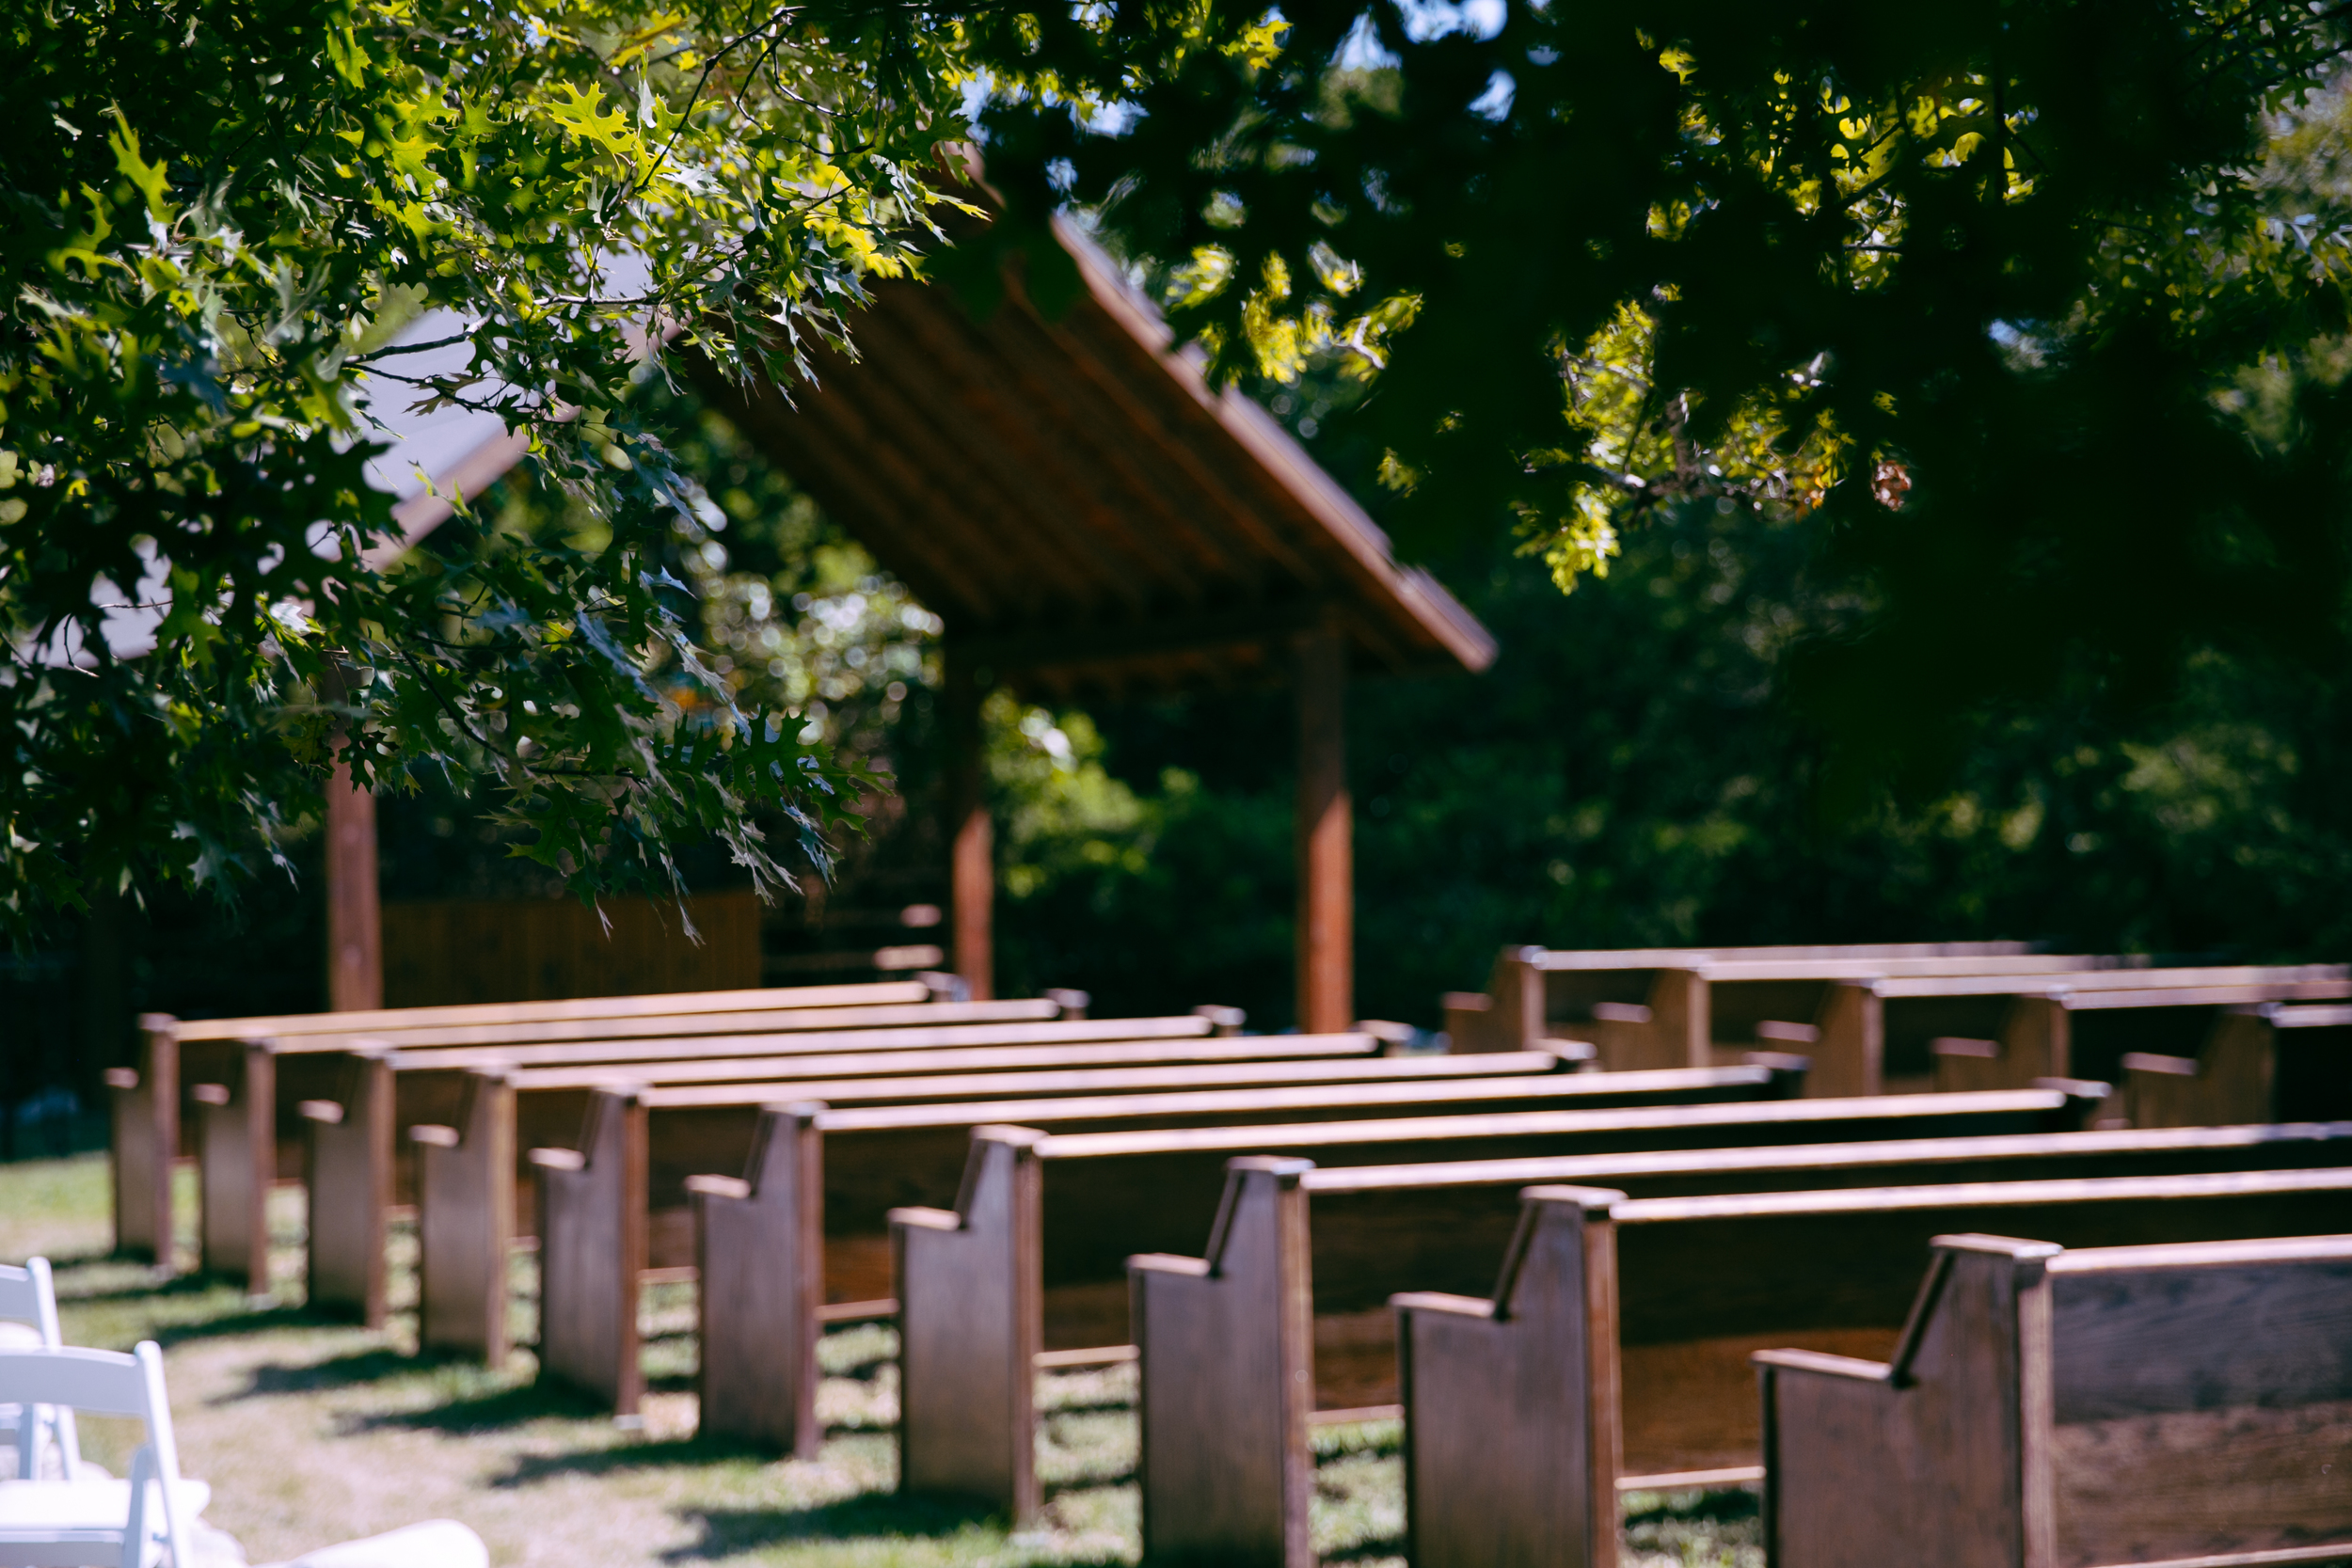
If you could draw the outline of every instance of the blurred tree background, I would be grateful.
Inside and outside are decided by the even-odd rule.
[[[2087,663],[2056,699],[1972,714],[1953,740],[1964,762],[1937,793],[1830,814],[1818,788],[1826,742],[1790,705],[1784,678],[1792,658],[1866,619],[1872,591],[1814,524],[1702,497],[1657,510],[1599,577],[1565,594],[1504,530],[1461,529],[1453,554],[1428,562],[1501,640],[1502,657],[1486,676],[1358,682],[1348,716],[1357,857],[1359,1011],[1434,1026],[1439,991],[1482,986],[1496,948],[2026,938],[2070,948],[2280,960],[2343,958],[2352,948],[2352,729],[2344,671],[2219,646],[2192,650],[2182,688],[2157,705],[2117,705],[2101,668]],[[1274,689],[1047,711],[1000,692],[987,709],[999,862],[999,988],[1083,986],[1105,1014],[1237,1003],[1263,1028],[1291,1021],[1293,715],[1288,692]],[[644,416],[703,483],[694,520],[673,528],[668,565],[745,708],[789,709],[898,786],[866,801],[868,833],[845,844],[837,876],[791,902],[937,898],[946,889],[933,715],[939,623],[693,396],[644,386]],[[262,869],[234,908],[165,892],[141,913],[102,905],[86,927],[123,968],[135,1004],[195,1015],[321,1006],[315,823],[303,819],[283,843],[296,880]],[[383,885],[387,898],[532,895],[555,890],[447,780],[413,776],[417,793],[385,800]],[[1375,451],[1330,416],[1364,392],[1332,359],[1309,358],[1302,372],[1250,388],[1375,515],[1388,503]],[[2349,204],[2347,99],[2336,92],[2280,127],[2264,183],[2280,214],[2344,212]],[[2328,339],[2245,371],[2217,400],[2255,440],[2273,436],[2302,392],[2343,383],[2352,351]],[[516,477],[482,501],[492,527],[579,532],[582,515]],[[58,968],[34,954],[0,976],[21,1017]],[[731,868],[711,853],[687,865],[697,887],[729,885]]]

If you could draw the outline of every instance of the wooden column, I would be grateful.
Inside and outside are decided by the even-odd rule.
[[[946,782],[950,843],[951,907],[954,971],[966,981],[972,1001],[993,999],[993,828],[984,791],[984,743],[980,710],[987,688],[969,656],[951,645],[945,653],[945,730],[948,752]]]
[[[328,1006],[331,1010],[373,1010],[383,1006],[375,804],[373,794],[355,788],[347,767],[338,760],[326,787]]]
[[[1307,1033],[1337,1033],[1350,1028],[1353,1016],[1352,805],[1346,780],[1344,732],[1347,645],[1343,631],[1328,621],[1300,639],[1296,682],[1299,729],[1299,760],[1296,825],[1299,897],[1296,939],[1298,1026]]]

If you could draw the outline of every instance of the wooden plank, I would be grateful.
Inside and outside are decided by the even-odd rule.
[[[1407,1558],[1421,1568],[1613,1568],[1617,1560],[1616,1449],[1613,1406],[1616,1346],[1609,1207],[1614,1194],[1547,1185],[1527,1190],[1524,1214],[1491,1300],[1413,1292],[1394,1297],[1401,1386],[1408,1414],[1406,1442]]]
[[[485,1025],[747,1011],[917,1005],[932,999],[933,991],[921,980],[620,996],[206,1020],[171,1020],[180,1038],[238,1038],[247,1035],[267,1035],[286,1038],[310,1033],[365,1034],[449,1025]]]
[[[1235,1159],[1203,1259],[1142,1255],[1128,1259],[1132,1318],[1140,1366],[1142,1550],[1149,1560],[1199,1560],[1278,1568],[1313,1568],[1309,1514],[1314,1469],[1306,1419],[1311,1408],[1310,1283],[1306,1275],[1306,1211],[1298,1181],[1310,1163],[1278,1156]]]
[[[499,1073],[468,1073],[455,1124],[413,1126],[407,1132],[416,1148],[418,1224],[420,1240],[420,1343],[422,1348],[458,1351],[478,1356],[494,1369],[504,1366],[509,1348],[507,1272],[515,1223],[516,1166],[514,1092],[510,1079]]]
[[[1055,1019],[1038,1003],[1003,1002],[987,1004],[944,1004],[932,1008],[906,1009],[918,1021],[909,1024],[882,1015],[858,1027],[645,1037],[623,1031],[607,1037],[551,1041],[467,1041],[429,1049],[402,1046],[402,1063],[473,1066],[492,1060],[515,1068],[579,1066],[752,1056],[961,1049],[1066,1043],[1202,1038],[1219,1033],[1213,1020],[1193,1016],[1120,1020]],[[929,1022],[922,1018],[973,1012],[1000,1015],[991,1021]],[[340,1043],[310,1050],[341,1049]]]
[[[2339,1473],[2352,1453],[2352,1237],[2318,1248],[2228,1247],[2226,1256],[2196,1259],[2193,1248],[2122,1248],[2086,1270],[2051,1272],[2053,1409],[2049,1415],[2058,1562],[2083,1565],[2289,1549],[2332,1541],[2352,1557],[2352,1478]]]
[[[1487,1062],[1442,1056],[1377,1057],[1378,1041],[1369,1035],[1316,1037],[1284,1035],[1228,1039],[1184,1039],[736,1058],[730,1057],[520,1069],[516,1077],[525,1086],[553,1088],[622,1082],[665,1086],[752,1081],[821,1082],[837,1097],[837,1086],[869,1079],[905,1085],[910,1093],[946,1084],[1028,1080],[1044,1085],[1101,1076],[1107,1085],[1146,1083],[1139,1072],[1175,1074],[1170,1083],[1191,1082],[1183,1074],[1232,1072],[1235,1084],[1295,1075],[1305,1082],[1343,1082],[1351,1077],[1472,1077],[1547,1072],[1576,1065],[1552,1053],[1522,1053]]]
[[[683,920],[674,901],[642,897],[605,897],[593,907],[569,898],[411,901],[384,905],[381,990],[370,1006],[438,1006],[575,998],[609,992],[651,994],[745,989],[758,984],[760,904],[755,892],[745,889],[692,896]]]
[[[593,1053],[621,1041],[642,1051],[729,1038],[747,1042],[761,1037],[781,1040],[834,1031],[845,1037],[861,1031],[873,1035],[952,1026],[1022,1026],[1044,1023],[1059,1016],[1059,1006],[1042,999],[977,1003],[922,1003],[864,1008],[789,1008],[688,1014],[647,1014],[617,1019],[575,1019],[495,1024],[462,1024],[410,1028],[378,1028],[346,1034],[317,1032],[285,1038],[288,1052],[337,1051],[360,1038],[411,1052],[464,1049],[514,1051],[569,1046]]]
[[[700,1431],[760,1443],[800,1459],[815,1459],[822,1438],[815,1405],[823,1286],[821,1162],[817,1105],[794,1102],[764,1111],[744,1180],[705,1178],[689,1182],[694,1196],[698,1281]]]
[[[315,1310],[354,1315],[368,1328],[382,1328],[387,1313],[387,1218],[393,1196],[394,1108],[391,1069],[388,1052],[355,1053],[346,1065],[347,1083],[340,1102],[309,1101],[303,1106],[308,1125],[307,1305]]]
[[[593,1394],[620,1415],[636,1414],[643,1392],[638,1315],[640,1278],[646,1265],[646,1140],[644,1105],[633,1093],[594,1092],[583,1150],[534,1148],[530,1155],[537,1176],[541,1276],[539,1355],[542,1375],[564,1381]]]
[[[271,1041],[243,1041],[237,1054],[239,1068],[230,1083],[194,1085],[198,1108],[201,1268],[208,1274],[244,1284],[251,1294],[265,1293],[269,1288],[266,1197],[277,1165],[275,1117],[275,1051]]]
[[[1037,1133],[1023,1129],[982,1126],[974,1130],[964,1180],[954,1210],[898,1209],[888,1214],[899,1289],[900,1370],[899,1471],[902,1490],[966,1496],[1003,1509],[1023,1525],[1036,1518],[1041,1502],[1035,1465],[1034,1363],[1039,1351],[1042,1291],[1037,1239]]]

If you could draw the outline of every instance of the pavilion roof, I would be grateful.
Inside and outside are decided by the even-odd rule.
[[[1009,275],[1003,303],[988,321],[975,321],[952,290],[908,281],[878,281],[853,325],[856,359],[825,350],[814,358],[819,385],[794,392],[709,388],[776,463],[946,622],[950,647],[1023,689],[1053,693],[1219,685],[1286,672],[1289,641],[1310,626],[1337,626],[1359,670],[1484,669],[1496,654],[1494,639],[1427,572],[1397,562],[1383,531],[1263,408],[1235,389],[1215,392],[1159,316],[1100,248],[1066,222],[1056,224],[1087,286],[1059,320],[1047,320]]]

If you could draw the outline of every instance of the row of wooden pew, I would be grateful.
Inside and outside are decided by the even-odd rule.
[[[1143,1362],[1145,1533],[1151,1553],[1303,1562],[1311,1419],[1406,1405],[1417,1560],[1611,1561],[1622,1477],[1754,1473],[1764,1443],[1746,1354],[1775,1346],[1851,1356],[1894,1352],[1903,1296],[1959,1194],[1993,1214],[2069,1215],[2050,1185],[2090,1189],[2088,1228],[2036,1239],[2092,1245],[2145,1211],[2162,1242],[2311,1234],[2313,1212],[2340,1214],[2345,1127],[2124,1132],[2106,1085],[2059,1079],[1976,1092],[1806,1099],[1804,1058],[1716,1043],[1669,1068],[1633,1069],[1608,1037],[1569,1041],[1549,1018],[1529,1051],[1382,1057],[1376,1036],[1241,1037],[1229,1010],[1177,1020],[1087,1021],[1080,998],[975,1006],[944,988],[858,988],[334,1018],[152,1025],[141,1069],[118,1085],[118,1173],[145,1169],[123,1139],[185,1101],[203,1175],[206,1266],[263,1280],[260,1197],[281,1176],[310,1182],[311,1299],[381,1318],[385,1215],[413,1201],[423,1248],[423,1339],[501,1357],[509,1243],[539,1238],[542,1370],[634,1406],[639,1288],[654,1270],[700,1273],[704,1422],[796,1452],[814,1448],[815,1344],[827,1321],[894,1314],[901,1328],[901,1481],[1035,1511],[1033,1386],[1038,1369],[1134,1357]],[[1737,964],[1823,967],[1773,982],[1871,989],[2037,955],[1809,950],[1798,955],[1680,955],[1708,995]],[[2169,1018],[2244,1005],[2229,988],[2342,996],[2342,971],[2242,972],[2225,984],[2145,970],[2125,995],[2169,997],[2109,1012]],[[1807,1223],[1833,1240],[1880,1212],[1917,1216],[1852,1265],[1834,1245],[1791,1283],[1770,1275]],[[2105,967],[1976,976],[2011,989],[1956,993],[2046,1002],[2049,974],[2126,974],[2119,959]],[[1763,1017],[1746,1040],[1820,1050],[1822,1025]],[[1577,1467],[1584,1528],[1564,1532],[1559,1463]],[[2263,1118],[2308,1091],[2272,1062]],[[1583,956],[1597,974],[1661,967],[1646,955]],[[1552,1272],[1573,1229],[1581,1296]],[[1529,1386],[1529,1368],[1561,1370],[1573,1340],[1582,1371]],[[1870,977],[1888,964],[1945,963],[1945,974]],[[1674,1204],[1763,1205],[1697,1220]],[[1485,1387],[1505,1389],[1510,1408],[1473,1418]],[[1518,1488],[1525,1506],[1460,1502]]]
[[[2352,1008],[2286,1005],[2352,1000],[2352,970],[2343,965],[2153,967],[2132,957],[2033,954],[2013,943],[1879,947],[1555,952],[1537,947],[1504,948],[1485,991],[1445,998],[1454,1052],[1518,1051],[1562,1036],[1593,1043],[1602,1069],[1710,1065],[1752,1049],[1800,1050],[1814,1059],[1808,1093],[1826,1096],[1916,1090],[2020,1086],[2044,1075],[2116,1083],[2134,1126],[2272,1119],[2279,1102],[2307,1100],[2336,1073]]]

